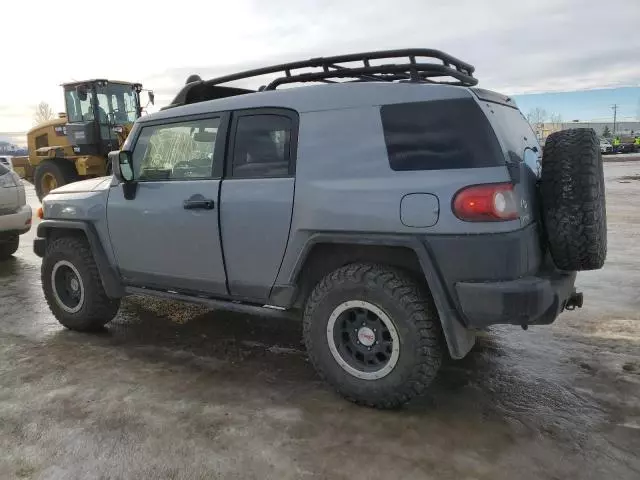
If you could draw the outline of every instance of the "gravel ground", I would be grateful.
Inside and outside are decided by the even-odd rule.
[[[101,335],[84,335],[61,329],[45,305],[39,282],[39,259],[31,253],[31,234],[25,237],[17,258],[0,266],[0,478],[69,479],[213,478],[272,479],[322,478],[339,479],[635,479],[640,476],[640,170],[640,163],[606,163],[610,252],[604,270],[580,274],[577,287],[585,293],[585,308],[563,314],[554,325],[521,330],[515,327],[495,327],[482,336],[475,350],[464,361],[448,362],[429,394],[399,411],[385,412],[358,407],[341,399],[317,379],[301,344],[301,324],[209,311],[200,307],[133,297],[125,301],[118,316]]]

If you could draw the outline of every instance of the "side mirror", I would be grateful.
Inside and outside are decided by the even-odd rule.
[[[127,151],[114,151],[109,153],[109,160],[111,163],[114,176],[122,183],[129,183],[134,180],[133,167],[131,152]]]
[[[153,91],[149,91],[148,94],[149,101],[153,106],[154,104],[154,102],[155,96]]]

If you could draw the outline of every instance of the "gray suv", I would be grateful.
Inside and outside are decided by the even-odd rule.
[[[598,138],[592,130],[576,129],[549,136],[544,155],[527,121],[509,97],[477,88],[472,66],[436,50],[410,49],[320,58],[260,69],[204,81],[194,74],[168,107],[138,120],[121,151],[110,154],[114,175],[70,184],[53,191],[43,200],[44,220],[39,224],[34,249],[42,259],[42,286],[51,310],[65,327],[83,331],[98,329],[114,318],[124,295],[140,294],[193,302],[267,316],[300,315],[304,321],[304,342],[316,371],[344,396],[358,403],[384,408],[399,406],[424,391],[436,375],[445,354],[460,360],[473,347],[477,331],[498,323],[527,327],[552,323],[563,310],[582,306],[582,296],[573,289],[577,271],[602,267],[607,249],[603,175]],[[255,92],[225,83],[269,74],[271,82]],[[307,82],[315,84],[282,89],[276,87]]]

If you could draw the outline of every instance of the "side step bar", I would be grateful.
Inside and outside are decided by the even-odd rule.
[[[125,287],[126,294],[131,295],[151,296],[165,299],[200,304],[215,310],[221,310],[258,316],[285,319],[295,319],[299,321],[300,317],[290,310],[286,310],[279,307],[267,305],[262,306],[237,302],[233,301],[186,295],[174,292],[135,287]]]

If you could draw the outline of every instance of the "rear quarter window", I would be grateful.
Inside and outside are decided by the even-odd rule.
[[[446,169],[479,168],[505,165],[505,160],[494,132],[489,122],[475,100],[465,98],[386,105],[381,107],[381,116],[390,166],[395,171],[435,170]]]

